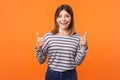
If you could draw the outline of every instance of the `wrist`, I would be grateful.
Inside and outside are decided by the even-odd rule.
[[[88,46],[86,45],[82,45],[82,49],[84,50],[87,50],[88,48]]]

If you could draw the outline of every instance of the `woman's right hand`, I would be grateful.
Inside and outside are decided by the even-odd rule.
[[[44,43],[43,37],[40,37],[39,33],[37,31],[36,33],[37,39],[37,43],[36,47],[37,49],[42,47]]]

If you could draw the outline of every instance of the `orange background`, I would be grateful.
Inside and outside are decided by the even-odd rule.
[[[61,4],[67,3],[68,4],[72,6],[74,12],[75,22],[75,26],[76,32],[77,32],[82,35],[83,35],[85,31],[88,31],[88,37],[87,35],[89,49],[86,57],[83,63],[83,64],[78,67],[77,68],[78,76],[79,80],[120,80],[120,26],[120,1],[118,0],[0,0],[0,80],[44,80],[45,73],[47,66],[46,68],[46,63],[42,65],[39,64],[36,59],[35,54],[34,48],[36,44],[37,39],[36,38],[36,31],[38,31],[42,37],[46,32],[52,31],[54,23],[54,14],[57,7]]]

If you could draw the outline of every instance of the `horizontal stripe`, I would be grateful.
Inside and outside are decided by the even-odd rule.
[[[81,55],[80,46],[79,47],[80,41],[80,36],[81,35],[77,34],[70,36],[58,36],[51,33],[46,33],[44,37],[44,41],[45,43],[42,48],[42,51],[37,54],[47,54],[46,53],[47,51],[48,55],[48,66],[53,69],[53,70],[62,72],[68,70],[74,69],[76,65],[76,63],[80,63],[81,61],[79,60],[82,60],[82,56],[84,56],[84,52],[83,55]],[[43,56],[45,55],[41,55]],[[45,60],[44,58],[43,60]]]
[[[48,62],[48,66],[54,66],[55,69],[55,67],[58,68],[57,71],[59,71],[59,69],[63,69],[64,70],[71,68],[73,68],[75,65],[74,59],[77,46],[78,46],[79,41],[79,37],[59,37],[51,34],[47,34],[45,37],[46,40],[45,40],[47,43],[46,42],[47,46],[49,55]]]

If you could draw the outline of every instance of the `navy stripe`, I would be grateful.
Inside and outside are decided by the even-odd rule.
[[[48,54],[48,66],[57,71],[63,72],[63,71],[71,69],[75,69],[74,68],[76,65],[77,62],[79,64],[81,61],[82,60],[80,48],[79,46],[80,36],[81,35],[77,34],[70,36],[65,36],[67,37],[54,35],[51,33],[47,33],[46,35],[45,33],[44,39],[45,43],[42,48],[43,50],[43,53],[42,51],[37,54],[37,55],[40,54],[44,54],[42,55],[43,57],[45,53],[44,52],[47,52]],[[83,52],[82,54],[84,54]],[[45,60],[44,58],[43,60]]]

